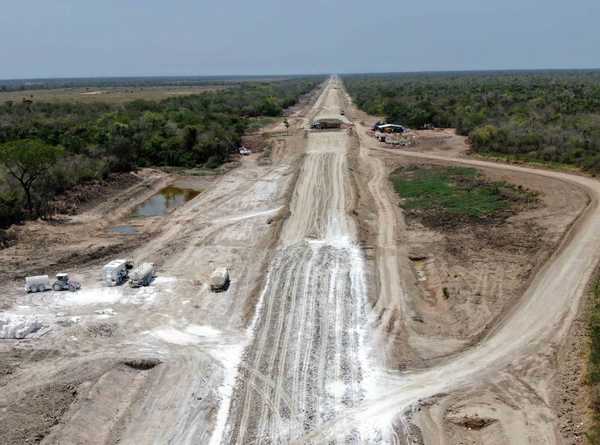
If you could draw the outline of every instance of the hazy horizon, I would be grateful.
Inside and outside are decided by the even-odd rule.
[[[571,71],[575,72],[600,71],[600,67],[586,67],[584,68],[562,68],[508,69],[452,70],[439,69],[441,70],[388,71],[320,73],[278,73],[256,74],[237,74],[233,75],[225,74],[203,75],[133,75],[111,76],[90,76],[70,77],[66,76],[58,77],[32,77],[10,78],[0,78],[0,82],[16,82],[54,80],[60,80],[129,79],[203,79],[209,80],[214,79],[230,80],[240,78],[280,78],[309,76],[354,75],[419,74],[450,74],[454,73],[461,74],[478,73],[543,72],[567,72]]]
[[[458,0],[451,4],[437,0],[424,4],[400,4],[391,0],[382,0],[375,7],[355,0],[349,0],[342,5],[316,0],[290,4],[267,0],[252,3],[236,1],[223,5],[187,0],[181,0],[175,4],[149,0],[142,5],[108,0],[99,4],[90,1],[60,0],[50,3],[26,0],[5,5],[0,21],[3,63],[0,67],[0,79],[42,79],[49,78],[296,75],[300,74],[465,71],[594,69],[599,66],[596,49],[600,43],[597,21],[600,16],[600,2],[580,0],[576,6],[555,0],[508,0],[490,6],[475,0]]]

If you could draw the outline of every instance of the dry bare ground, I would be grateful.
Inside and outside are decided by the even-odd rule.
[[[44,336],[0,342],[0,443],[178,444],[279,443],[564,443],[549,395],[556,353],[574,317],[587,282],[600,256],[599,183],[589,178],[456,157],[461,139],[451,133],[414,151],[382,150],[357,121],[354,130],[312,132],[305,129],[314,116],[340,113],[357,116],[338,78],[332,77],[315,101],[294,111],[288,136],[281,123],[270,128],[276,142],[270,156],[252,155],[237,168],[214,180],[187,178],[205,190],[186,205],[142,228],[148,236],[138,245],[119,244],[120,254],[158,263],[159,278],[148,288],[103,288],[99,278],[99,261],[83,256],[83,266],[73,266],[85,286],[80,292],[22,295],[20,279],[4,283],[1,290],[5,314],[40,319],[49,330]],[[524,259],[524,253],[480,252],[480,263],[491,257],[498,265],[512,259],[511,271],[531,267],[527,281],[510,275],[507,293],[494,304],[492,292],[481,294],[482,307],[477,308],[470,295],[443,310],[426,298],[426,290],[440,285],[410,260],[424,253],[451,268],[466,267],[446,251],[444,243],[465,242],[467,265],[478,247],[467,234],[454,239],[406,224],[387,176],[400,157],[418,162],[461,163],[484,169],[487,175],[546,190],[543,207],[516,216],[510,223],[524,237],[523,223],[537,223],[541,234],[536,259]],[[73,230],[81,236],[122,220],[119,203],[107,203],[73,219]],[[207,284],[209,273],[217,266],[229,266],[233,280],[227,292],[211,293]],[[37,267],[73,264],[33,250],[26,255]],[[151,183],[147,194],[174,178],[161,176]],[[147,195],[131,190],[126,205]],[[456,289],[463,289],[473,278],[456,279]],[[12,266],[8,274],[18,275],[19,266]],[[430,281],[418,281],[418,270]]]
[[[233,382],[231,377],[247,339],[247,330],[263,280],[264,269],[287,213],[291,187],[295,181],[304,143],[305,105],[289,116],[291,126],[288,136],[279,135],[278,162],[259,162],[259,154],[242,159],[240,167],[216,178],[187,177],[182,185],[203,189],[200,195],[168,215],[135,222],[140,242],[111,240],[122,236],[106,234],[111,226],[122,223],[133,207],[173,180],[182,181],[175,176],[158,174],[123,192],[118,200],[112,200],[56,225],[36,221],[21,230],[28,235],[43,230],[45,249],[36,249],[35,235],[0,253],[11,259],[4,272],[13,279],[2,282],[2,315],[42,321],[44,335],[22,340],[2,340],[0,354],[7,365],[0,376],[0,443],[12,444],[32,442],[57,443],[205,443],[218,420],[217,406],[225,404]],[[136,262],[151,261],[158,265],[158,278],[147,289],[105,288],[101,282],[101,265],[115,256],[132,257]],[[82,290],[76,293],[51,292],[24,295],[21,275],[29,270],[55,272],[60,266],[82,281]],[[233,280],[227,292],[211,293],[207,284],[210,273],[218,266],[228,266]],[[115,251],[96,248],[106,244],[115,245]]]

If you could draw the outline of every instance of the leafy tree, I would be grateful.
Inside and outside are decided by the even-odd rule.
[[[28,210],[31,215],[33,212],[33,205],[31,192],[33,184],[48,173],[49,168],[63,155],[64,151],[62,147],[52,146],[36,139],[24,139],[5,143],[0,145],[0,162],[6,169],[11,176],[16,179],[21,186],[25,194]]]

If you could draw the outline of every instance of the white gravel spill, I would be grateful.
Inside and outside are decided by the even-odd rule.
[[[205,337],[218,337],[222,332],[210,326],[193,325],[189,325],[185,330],[187,333],[198,336]]]
[[[57,299],[56,304],[64,306],[79,305],[110,304],[114,304],[124,297],[121,288],[115,287],[109,288],[85,288],[77,292],[61,293]]]
[[[184,346],[202,343],[206,343],[206,339],[213,339],[222,335],[221,331],[210,326],[190,324],[185,329],[181,330],[170,326],[157,328],[148,332],[152,336],[165,342]]]
[[[170,327],[165,327],[163,328],[158,328],[148,333],[152,336],[158,339],[168,343],[184,346],[196,344],[202,340],[198,336],[184,332],[180,330]]]
[[[72,306],[109,304],[132,304],[136,305],[153,303],[161,292],[172,293],[172,287],[178,280],[174,277],[157,277],[149,286],[132,289],[127,285],[112,287],[83,288],[76,292],[68,292],[52,293],[55,299],[54,303],[60,306]]]

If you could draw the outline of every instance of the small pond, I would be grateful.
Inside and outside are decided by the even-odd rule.
[[[136,228],[130,225],[122,225],[120,226],[115,226],[110,230],[114,233],[120,234],[129,235],[137,234],[138,232]]]
[[[161,216],[191,200],[201,192],[194,190],[181,188],[173,186],[169,186],[162,189],[155,195],[134,209],[131,216],[138,217],[146,217]]]

